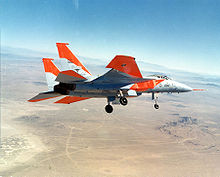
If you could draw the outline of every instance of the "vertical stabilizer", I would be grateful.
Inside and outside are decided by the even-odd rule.
[[[54,59],[48,58],[43,58],[42,61],[43,61],[46,77],[47,82],[48,86],[48,91],[52,91],[54,90],[54,86],[58,84],[57,80],[56,82],[55,80],[60,72],[59,70],[52,61]]]
[[[65,70],[70,70],[70,69],[74,70],[84,77],[88,78],[92,75],[91,74],[86,68],[78,59],[71,51],[71,50],[66,46],[70,44],[67,43],[56,43],[58,49],[59,57],[63,60],[61,64],[63,65],[61,66],[65,68]]]

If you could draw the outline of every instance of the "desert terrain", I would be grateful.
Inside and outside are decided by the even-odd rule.
[[[67,105],[53,103],[57,98],[46,101],[32,103],[26,101],[40,92],[47,91],[47,87],[41,58],[37,56],[26,57],[13,54],[7,51],[1,56],[1,139],[0,162],[0,176],[8,176],[19,177],[23,176],[34,177],[39,176],[52,177],[56,176],[63,177],[71,176],[84,177],[103,177],[122,176],[131,177],[169,177],[173,176],[190,177],[220,177],[220,92],[219,77],[189,73],[169,71],[171,76],[176,80],[185,83],[194,88],[200,88],[209,89],[205,92],[195,92],[179,94],[161,94],[159,98],[160,110],[154,110],[151,95],[143,95],[137,98],[130,98],[128,106],[115,105],[113,114],[108,114],[103,110],[107,99],[91,99]],[[91,60],[87,68],[96,74],[105,72],[103,63],[93,65]],[[144,75],[149,72],[146,65]]]

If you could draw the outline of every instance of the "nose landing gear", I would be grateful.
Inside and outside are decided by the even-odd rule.
[[[159,105],[158,104],[154,104],[154,108],[157,109],[159,109]]]
[[[155,103],[154,106],[155,109],[159,109],[158,100],[158,95],[155,96],[155,94],[156,93],[152,92],[152,101],[153,99]]]

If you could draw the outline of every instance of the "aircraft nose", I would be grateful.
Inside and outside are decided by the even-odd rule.
[[[182,90],[183,92],[187,92],[192,91],[192,88],[184,84],[182,84]]]
[[[193,90],[192,88],[182,83],[176,82],[175,83],[176,87],[178,92],[189,92]]]

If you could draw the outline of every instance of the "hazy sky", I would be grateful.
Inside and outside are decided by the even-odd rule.
[[[220,0],[58,0],[0,0],[1,46],[8,46],[25,48],[42,51],[57,52],[55,42],[69,42],[71,48],[75,54],[95,58],[102,58],[106,64],[117,54],[122,54],[134,56],[138,60],[159,64],[173,68],[220,75]]]

